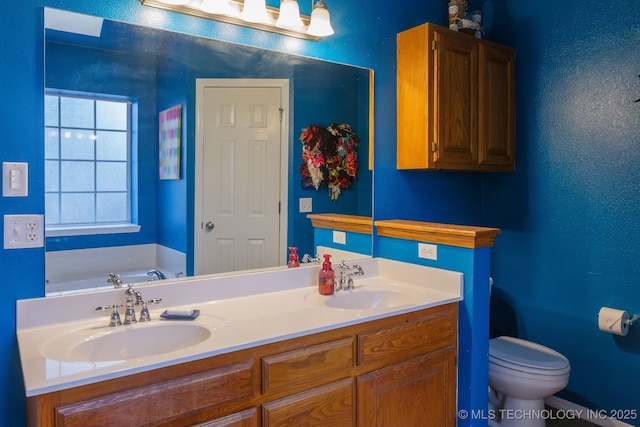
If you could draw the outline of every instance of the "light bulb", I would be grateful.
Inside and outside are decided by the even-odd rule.
[[[323,0],[319,0],[314,7],[311,15],[309,27],[307,31],[309,35],[320,37],[328,36],[334,34],[334,31],[331,25],[329,12]]]
[[[160,2],[171,5],[186,5],[191,1],[189,0],[159,0]]]
[[[267,12],[266,7],[265,0],[245,0],[243,9],[240,16],[241,19],[248,22],[263,23],[273,23],[272,19]]]
[[[224,14],[228,15],[232,14],[232,10],[229,4],[229,0],[203,0],[200,7],[203,11],[208,13],[215,14]]]
[[[300,30],[304,28],[304,24],[300,17],[299,8],[298,4],[296,0],[283,0],[280,6],[280,9],[278,19],[276,23],[278,27],[297,30]]]

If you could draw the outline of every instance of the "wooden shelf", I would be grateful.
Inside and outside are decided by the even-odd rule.
[[[372,228],[373,222],[372,217],[342,214],[325,213],[323,214],[308,214],[307,218],[311,219],[313,228],[323,228],[367,234],[372,234]]]
[[[383,220],[374,222],[379,236],[398,238],[468,248],[477,248],[489,246],[493,246],[496,235],[500,233],[500,229],[493,228],[459,225],[425,222],[406,220]]]

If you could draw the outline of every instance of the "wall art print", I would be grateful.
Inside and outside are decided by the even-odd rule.
[[[177,105],[159,113],[159,177],[161,180],[180,179],[180,147],[181,125],[181,105]]]

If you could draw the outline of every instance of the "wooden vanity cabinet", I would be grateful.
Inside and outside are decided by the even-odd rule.
[[[454,426],[456,418],[456,370],[458,304],[453,303],[399,315],[171,366],[28,398],[28,425],[47,427],[133,426],[264,427],[303,425],[326,426],[399,426],[403,427]]]
[[[398,100],[397,123],[397,169],[431,169],[477,171],[512,171],[514,166],[515,122],[515,54],[514,49],[427,23],[397,34],[397,94]]]

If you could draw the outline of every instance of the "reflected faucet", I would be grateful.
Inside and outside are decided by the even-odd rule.
[[[154,280],[162,280],[167,279],[166,275],[161,272],[162,271],[155,269],[153,269],[149,271],[148,270],[147,275],[151,277],[155,276]]]
[[[114,273],[110,273],[108,277],[107,282],[111,284],[116,288],[121,288],[123,283],[121,279],[119,274]]]
[[[304,254],[301,260],[302,263],[310,263],[319,264],[322,262],[321,261],[318,255],[317,255],[314,257],[308,254]]]

